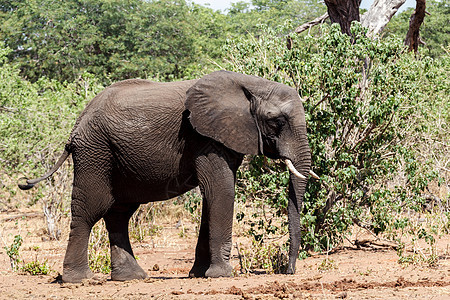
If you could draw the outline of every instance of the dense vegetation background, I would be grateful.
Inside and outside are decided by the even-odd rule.
[[[421,30],[423,45],[417,54],[408,53],[402,45],[412,10],[407,10],[393,18],[382,35],[376,39],[367,38],[362,27],[357,24],[353,27],[354,39],[340,33],[339,27],[326,23],[299,35],[292,34],[295,27],[326,12],[324,4],[314,0],[254,0],[249,4],[237,2],[225,13],[181,0],[144,1],[140,0],[25,0],[21,1],[1,1],[0,9],[0,211],[43,202],[50,217],[69,214],[70,162],[50,180],[32,192],[18,194],[16,180],[23,174],[32,177],[40,175],[55,162],[78,115],[93,96],[114,81],[138,77],[161,81],[192,79],[221,68],[263,77],[296,87],[305,103],[314,171],[321,176],[321,181],[310,181],[305,198],[304,213],[301,224],[304,232],[302,247],[305,252],[329,250],[341,244],[354,224],[396,242],[401,250],[403,233],[408,232],[430,243],[430,254],[424,258],[432,264],[437,258],[432,254],[433,240],[450,229],[449,213],[450,151],[449,145],[450,93],[449,19],[450,5],[448,0],[427,2],[427,16]],[[237,189],[238,201],[237,221],[246,226],[248,236],[254,240],[254,251],[284,251],[286,244],[275,247],[262,243],[272,235],[286,236],[286,187],[288,175],[283,166],[260,157],[251,157],[240,171]],[[200,199],[194,192],[184,198],[184,207],[198,219]],[[434,222],[418,223],[418,216],[430,213]],[[293,46],[286,48],[287,34]],[[248,262],[248,266],[258,267],[258,263]],[[251,205],[253,210],[239,209]]]

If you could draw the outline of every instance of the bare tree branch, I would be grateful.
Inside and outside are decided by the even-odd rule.
[[[299,33],[298,34],[304,31],[309,29],[314,26],[322,23],[329,17],[328,13],[325,13],[325,14],[313,20],[302,25],[301,25],[295,29],[295,33]]]

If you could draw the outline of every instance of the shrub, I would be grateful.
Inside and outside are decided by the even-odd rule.
[[[259,76],[295,87],[305,102],[309,141],[312,151],[312,169],[321,177],[320,181],[309,180],[305,196],[301,221],[303,249],[325,250],[339,245],[347,234],[351,225],[355,223],[378,234],[392,229],[400,214],[406,210],[419,211],[424,203],[423,193],[429,182],[438,177],[438,170],[430,161],[431,156],[420,155],[425,137],[435,127],[431,115],[442,114],[448,119],[449,113],[448,102],[448,57],[438,62],[429,58],[417,59],[411,54],[405,52],[401,41],[392,38],[373,40],[365,36],[364,28],[356,22],[352,28],[354,40],[341,33],[338,25],[322,25],[320,35],[290,36],[293,48],[287,49],[285,36],[280,36],[278,31],[265,28],[259,38],[249,38],[230,41],[227,46],[228,58],[228,68],[235,71]],[[258,157],[253,157],[247,167],[238,172],[238,191],[240,200],[245,202],[247,198],[256,198],[257,205],[263,204],[276,216],[281,216],[286,208],[285,192],[279,192],[287,186],[285,167]],[[271,229],[263,224],[252,235],[258,240]],[[262,182],[266,187],[262,196],[253,192]],[[261,168],[280,171],[260,176]],[[242,213],[238,211],[237,219],[252,224]],[[433,153],[438,157],[446,155],[442,148]],[[442,133],[434,132],[431,137],[443,140]],[[440,108],[440,112],[436,112],[435,106]],[[444,129],[448,133],[448,123]],[[286,223],[284,216],[281,225]]]
[[[87,73],[73,83],[62,83],[42,77],[33,84],[20,77],[18,66],[6,62],[6,55],[11,51],[0,43],[0,168],[2,172],[0,179],[4,184],[0,184],[0,195],[5,194],[6,201],[0,205],[8,204],[17,192],[16,182],[22,173],[30,177],[42,176],[56,161],[61,152],[78,115],[84,109],[85,105],[101,88],[94,77]],[[42,197],[50,206],[57,206],[64,210],[68,209],[66,201],[63,206],[59,201],[68,200],[68,191],[70,184],[61,185],[53,183],[58,180],[71,183],[70,173],[66,163],[49,181],[51,185],[40,185],[32,191],[33,197],[28,204],[32,204]],[[65,186],[62,190],[57,186]]]
[[[22,237],[20,235],[16,235],[13,242],[10,247],[6,246],[3,248],[5,249],[7,254],[10,259],[11,269],[16,272],[19,268],[19,264],[21,261],[19,251],[23,241]]]
[[[34,261],[27,263],[24,264],[21,269],[24,272],[28,273],[32,275],[45,275],[49,274],[51,270],[47,263],[47,261],[41,262],[37,261],[39,260],[34,260]]]
[[[95,224],[91,231],[88,248],[88,252],[89,266],[92,271],[96,273],[101,272],[99,273],[107,274],[111,272],[111,263],[110,246],[109,242],[108,235],[105,224],[103,219]]]
[[[264,245],[260,242],[253,240],[251,246],[247,248],[238,249],[239,255],[240,265],[240,269],[241,273],[248,273],[256,269],[263,269],[270,274],[274,274],[285,273],[287,269],[288,263],[288,259],[285,253],[286,251],[279,246],[272,244],[268,244]]]

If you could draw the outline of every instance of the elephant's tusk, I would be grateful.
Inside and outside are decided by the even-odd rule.
[[[285,162],[289,170],[297,177],[298,177],[302,179],[306,179],[307,178],[303,175],[298,171],[297,171],[292,162],[288,159],[286,159]]]
[[[309,173],[312,177],[316,179],[320,179],[320,177],[311,170],[310,169]]]

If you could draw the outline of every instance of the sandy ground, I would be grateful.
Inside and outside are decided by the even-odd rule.
[[[205,279],[192,279],[186,277],[193,262],[196,239],[194,225],[183,225],[186,234],[181,238],[180,229],[173,224],[165,224],[159,234],[139,243],[134,242],[133,247],[139,263],[148,273],[149,277],[145,280],[124,282],[112,282],[107,275],[100,275],[101,280],[89,280],[79,284],[64,284],[57,282],[58,273],[62,272],[62,265],[66,244],[66,233],[60,241],[51,241],[46,237],[44,221],[39,211],[14,211],[0,213],[2,246],[0,253],[0,299],[197,299],[442,299],[450,299],[450,236],[442,236],[437,242],[438,265],[434,267],[413,264],[399,265],[396,251],[388,248],[369,248],[358,250],[347,247],[327,255],[316,255],[297,262],[297,273],[293,275],[272,275],[259,272],[252,274],[238,274],[233,278]],[[26,263],[34,260],[47,261],[53,271],[50,275],[31,275],[12,272],[9,259],[3,246],[11,244],[15,234],[20,234],[25,241],[20,249],[21,257]],[[239,261],[236,249],[233,249],[232,265],[238,270]]]

